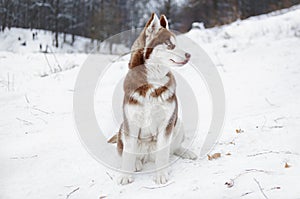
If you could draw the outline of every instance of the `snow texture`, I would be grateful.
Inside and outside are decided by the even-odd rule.
[[[72,45],[72,35],[68,34],[64,35],[60,33],[58,39],[59,43],[59,47],[57,49],[54,45],[54,34],[48,31],[35,29],[29,30],[31,29],[12,28],[10,29],[5,29],[5,31],[0,33],[0,39],[1,43],[0,47],[0,51],[5,51],[17,53],[36,53],[48,51],[46,52],[51,53],[88,53],[92,51],[95,52],[100,52],[106,54],[111,53],[118,54],[123,51],[127,50],[125,46],[120,44],[115,44],[109,45],[109,43],[105,42],[101,44],[101,48],[96,48],[100,42],[96,40],[91,41],[91,39],[79,36],[74,36],[74,42]],[[35,34],[35,36],[32,35]]]

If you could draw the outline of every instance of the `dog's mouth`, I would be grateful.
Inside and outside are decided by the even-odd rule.
[[[174,63],[179,65],[183,65],[187,63],[188,63],[189,59],[185,59],[184,61],[178,62],[172,59],[169,60]]]

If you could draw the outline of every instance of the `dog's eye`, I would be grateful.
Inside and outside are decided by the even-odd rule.
[[[175,48],[175,45],[170,42],[170,40],[168,40],[165,42],[165,46],[166,45],[168,50],[171,50]]]

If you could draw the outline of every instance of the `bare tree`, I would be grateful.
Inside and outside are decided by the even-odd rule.
[[[49,30],[54,33],[54,46],[58,47],[61,42],[67,42],[66,35],[72,34],[71,44],[75,43],[75,35],[90,37],[92,42],[95,40],[100,41],[105,39],[121,31],[143,26],[153,11],[154,13],[167,15],[170,22],[170,27],[183,32],[189,30],[193,22],[198,21],[203,22],[206,27],[211,27],[224,24],[229,23],[237,19],[243,19],[255,15],[266,13],[271,11],[288,7],[296,4],[300,4],[300,0],[261,0],[257,1],[251,0],[187,0],[183,1],[173,0],[141,0],[137,1],[129,0],[128,1],[122,0],[0,0],[0,31],[12,27],[33,28]],[[64,33],[64,40],[59,42],[59,34]],[[126,38],[126,40],[129,46],[133,38]],[[120,41],[112,41],[117,43]]]

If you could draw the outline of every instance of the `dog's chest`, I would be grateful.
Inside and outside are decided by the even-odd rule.
[[[159,96],[153,98],[152,94],[155,93],[155,89],[158,89],[162,86],[154,86],[148,90],[145,96],[136,95],[139,96],[134,98],[140,103],[137,105],[127,105],[126,108],[127,115],[129,120],[135,123],[145,131],[149,128],[149,131],[156,131],[157,127],[162,125],[165,121],[169,119],[173,112],[175,107],[173,102],[170,102],[166,100],[170,94],[168,90],[163,93]]]
[[[138,105],[130,105],[130,104],[126,106],[126,114],[129,120],[134,122],[138,126],[142,129],[144,136],[152,135],[157,133],[158,128],[165,126],[174,111],[175,106],[173,102],[166,100],[175,93],[172,88],[168,88],[161,93],[157,94],[158,90],[165,87],[169,80],[169,76],[165,76],[159,79],[154,79],[148,78],[148,84],[150,85],[148,89],[143,96],[139,92],[135,92],[132,96],[138,103]]]

